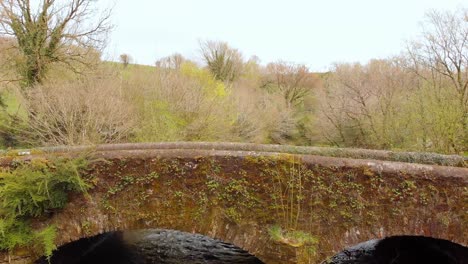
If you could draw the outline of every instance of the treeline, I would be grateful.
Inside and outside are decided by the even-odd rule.
[[[326,140],[335,145],[371,148],[398,149],[421,151],[432,151],[446,153],[462,153],[468,151],[468,13],[465,8],[452,13],[432,11],[426,15],[426,20],[420,37],[409,43],[400,56],[383,60],[373,60],[365,65],[355,64],[339,64],[326,76],[321,97],[320,118]]]
[[[228,141],[304,145],[327,145],[345,147],[410,150],[460,154],[468,151],[468,48],[468,30],[467,9],[451,13],[433,12],[427,14],[425,26],[420,38],[410,43],[399,56],[371,61],[364,65],[343,63],[334,65],[331,71],[326,73],[313,73],[304,65],[281,61],[263,65],[255,56],[247,59],[237,50],[222,42],[207,41],[200,43],[200,65],[177,54],[158,60],[154,66],[132,65],[130,55],[122,54],[120,63],[107,62],[93,63],[92,72],[81,64],[52,64],[39,81],[29,80],[26,86],[14,81],[2,83],[0,122],[1,144],[5,147],[160,141]],[[4,50],[0,59],[6,61],[18,55],[14,39],[3,39]],[[5,76],[21,76],[10,69],[4,70]],[[95,62],[96,55],[87,58]]]
[[[313,91],[320,83],[319,76],[309,72],[306,67],[282,62],[271,64],[266,68],[262,67],[254,59],[241,63],[239,69],[228,71],[225,67],[231,63],[225,61],[217,73],[184,59],[179,54],[159,60],[156,67],[129,64],[126,68],[121,64],[104,62],[91,74],[77,78],[56,77],[45,80],[29,89],[14,88],[14,84],[4,93],[3,100],[7,104],[3,107],[2,124],[3,144],[7,146],[69,145],[97,143],[159,141],[233,141],[287,144],[311,144],[313,124],[309,119],[314,110]]]

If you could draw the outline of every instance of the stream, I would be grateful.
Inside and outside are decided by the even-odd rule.
[[[105,263],[114,264],[177,264],[182,263],[205,264],[237,263],[242,264],[263,264],[260,260],[246,251],[233,245],[201,235],[171,230],[155,229],[121,232],[111,232],[89,238],[85,238],[68,244],[61,247],[54,253],[50,261],[51,264],[101,264]],[[47,259],[41,258],[34,264],[48,264]]]

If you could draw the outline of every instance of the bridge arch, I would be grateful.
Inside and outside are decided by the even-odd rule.
[[[66,208],[56,213],[49,219],[35,222],[37,228],[54,223],[59,231],[58,245],[62,245],[69,242],[110,231],[155,228],[171,229],[197,233],[228,242],[245,249],[266,263],[316,263],[347,247],[362,241],[394,235],[423,235],[449,240],[466,245],[468,236],[463,202],[466,195],[468,169],[386,161],[316,156],[312,155],[240,150],[173,148],[162,149],[142,148],[121,148],[112,150],[99,150],[93,153],[96,160],[84,176],[95,185],[87,195],[72,195]]]
[[[50,258],[42,257],[33,263],[38,264],[66,264],[75,263],[98,264],[104,263],[125,264],[168,263],[225,263],[264,264],[259,259],[234,245],[197,234],[182,232],[174,230],[156,229],[147,229],[143,230],[138,230],[118,232],[109,232],[96,236],[83,239],[62,245]]]
[[[467,263],[468,259],[468,247],[445,240],[422,236],[394,236],[381,239],[375,239],[363,242],[346,249],[334,256],[325,263],[330,264],[357,263],[387,263],[402,264],[425,263],[444,263],[448,264]]]

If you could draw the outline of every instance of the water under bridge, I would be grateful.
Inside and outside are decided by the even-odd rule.
[[[85,176],[93,179],[94,186],[85,194],[70,194],[68,206],[34,223],[37,229],[54,223],[58,231],[56,245],[61,245],[107,232],[156,228],[176,230],[199,234],[231,243],[251,253],[265,263],[317,263],[354,244],[373,239],[396,235],[414,235],[445,239],[464,245],[468,244],[468,218],[466,205],[468,197],[468,170],[466,157],[432,154],[383,151],[227,143],[153,143],[149,144],[128,144],[49,148],[38,151],[19,151],[20,156],[4,155],[0,158],[1,166],[7,166],[18,159],[27,161],[56,156],[73,156],[83,152],[91,153],[93,160]],[[0,263],[28,263],[34,260],[25,250],[8,255],[0,252]]]

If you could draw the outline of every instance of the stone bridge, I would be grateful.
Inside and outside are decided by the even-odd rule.
[[[86,195],[70,194],[70,201],[66,207],[45,219],[35,221],[34,225],[38,228],[54,223],[58,228],[57,246],[84,238],[111,231],[153,228],[171,229],[201,234],[228,242],[245,249],[266,263],[318,263],[347,247],[368,240],[393,235],[418,235],[445,239],[464,245],[468,244],[468,215],[466,206],[468,197],[468,170],[466,157],[431,154],[306,147],[225,143],[155,143],[151,144],[131,144],[49,148],[36,151],[20,151],[21,157],[3,156],[0,160],[4,167],[15,159],[31,160],[40,157],[76,155],[84,151],[91,152],[94,160],[84,176],[95,185]],[[0,263],[27,263],[33,257],[22,251],[9,256],[0,252]]]

